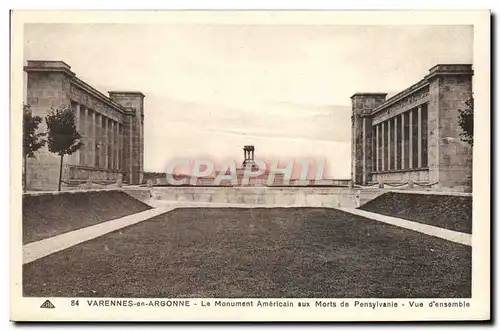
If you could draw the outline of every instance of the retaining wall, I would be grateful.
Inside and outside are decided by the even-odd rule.
[[[355,196],[356,192],[360,191],[360,203],[362,204],[370,200],[383,193],[383,190],[377,189],[370,189],[360,190],[336,187],[326,188],[284,187],[286,188],[260,187],[153,187],[151,190],[152,199],[168,201],[189,202],[237,203],[246,204],[273,205],[318,206],[333,207],[339,207],[356,208],[356,200]]]

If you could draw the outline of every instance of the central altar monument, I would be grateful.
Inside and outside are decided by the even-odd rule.
[[[255,161],[255,147],[252,145],[246,145],[243,147],[244,155],[244,160],[241,167],[236,169],[236,174],[239,186],[263,186],[267,185],[268,175],[267,169],[264,169],[263,173],[256,177],[248,177],[248,183],[243,183],[244,173],[249,171],[254,172],[260,171],[259,166]]]
[[[267,163],[262,160],[255,161],[255,147],[252,145],[246,145],[243,147],[244,155],[244,159],[240,167],[233,168],[235,171],[236,182],[228,179],[224,179],[217,184],[217,186],[279,186],[283,185],[284,179],[284,174],[280,173],[274,174],[274,178],[270,184],[268,181],[270,174]],[[223,170],[216,170],[213,175],[206,177],[202,177],[198,178],[198,185],[213,185],[216,178],[220,176],[233,175],[230,168]]]
[[[269,175],[270,175],[268,167],[266,163],[259,165],[255,160],[255,147],[252,145],[246,145],[243,147],[244,155],[244,160],[241,167],[236,169],[236,173],[238,182],[238,186],[268,186],[283,185],[284,174],[279,173],[275,174],[274,179],[272,183],[268,183]],[[247,183],[243,182],[244,173],[249,171],[254,173],[258,172],[261,174],[254,176],[250,176]],[[263,165],[264,169],[259,168]]]
[[[257,164],[255,162],[254,157],[255,147],[252,145],[245,145],[243,149],[244,153],[244,155],[243,168],[250,167],[253,169],[253,168],[257,167]]]

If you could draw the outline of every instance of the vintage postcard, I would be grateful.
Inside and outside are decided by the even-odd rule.
[[[490,320],[490,11],[12,11],[11,28],[11,320],[18,321],[482,321]]]

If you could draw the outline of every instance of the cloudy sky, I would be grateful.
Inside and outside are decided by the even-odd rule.
[[[69,64],[77,76],[105,94],[111,90],[135,90],[145,93],[145,171],[164,171],[167,163],[176,158],[209,158],[219,162],[228,159],[243,160],[242,145],[255,144],[257,158],[268,160],[306,157],[325,160],[327,177],[348,178],[350,173],[350,96],[357,92],[386,92],[391,95],[422,79],[430,67],[438,63],[472,63],[472,28],[468,26],[371,26],[299,25],[275,26],[257,25],[67,24],[30,24],[25,26],[24,60],[61,60]]]

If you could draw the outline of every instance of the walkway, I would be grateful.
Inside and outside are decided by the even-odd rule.
[[[399,218],[392,217],[370,212],[357,209],[345,208],[336,208],[338,209],[353,214],[364,217],[381,222],[401,227],[443,239],[461,244],[471,246],[471,234],[464,233],[450,230],[425,224],[411,221]]]
[[[146,220],[174,209],[173,207],[171,208],[156,208],[148,210],[91,226],[62,234],[38,241],[27,244],[23,246],[23,264],[28,263],[86,241],[90,240],[108,233]]]

